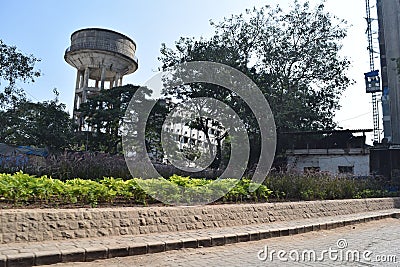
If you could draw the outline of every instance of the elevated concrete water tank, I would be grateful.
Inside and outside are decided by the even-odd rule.
[[[77,112],[81,103],[87,102],[87,97],[103,89],[110,89],[114,87],[122,85],[123,76],[133,73],[138,69],[138,61],[135,55],[136,49],[136,44],[132,39],[120,33],[108,29],[92,28],[77,30],[71,36],[71,46],[66,49],[64,57],[65,61],[72,66],[77,69],[77,74],[75,90],[74,110],[73,115],[79,125],[82,126],[83,120]]]

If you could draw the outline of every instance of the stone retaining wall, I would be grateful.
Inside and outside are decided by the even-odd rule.
[[[319,217],[351,214],[372,211],[400,208],[400,198],[382,198],[378,199],[339,200],[319,201],[251,204],[214,205],[190,207],[141,207],[119,208],[69,209],[32,209],[0,210],[0,243],[54,240],[108,236],[133,235],[160,232],[170,232],[219,227],[248,225]]]

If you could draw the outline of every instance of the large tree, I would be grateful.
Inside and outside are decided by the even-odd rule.
[[[279,133],[291,131],[333,129],[335,125],[333,120],[335,112],[339,107],[339,99],[341,94],[352,82],[346,74],[350,63],[348,59],[340,56],[341,42],[346,35],[347,29],[346,22],[325,11],[323,3],[312,8],[307,0],[302,3],[295,1],[291,8],[287,13],[278,7],[272,8],[268,6],[258,9],[246,10],[245,14],[235,15],[225,19],[219,23],[212,22],[216,30],[216,34],[209,39],[182,38],[175,43],[175,48],[168,48],[162,44],[160,61],[163,69],[184,62],[203,60],[207,60],[226,64],[241,71],[252,79],[262,91],[269,102],[274,115],[278,133],[279,143],[279,149],[284,149],[285,137]],[[247,117],[248,129],[254,134],[249,134],[253,152],[255,152],[259,141],[257,137],[257,128],[252,117],[248,114],[251,110],[227,90],[221,90],[214,85],[194,85],[165,89],[164,94],[171,94],[180,99],[202,96],[213,96],[229,104],[242,116]]]
[[[30,145],[40,147],[45,147],[53,151],[71,147],[70,146],[72,135],[72,122],[68,114],[65,110],[65,105],[58,102],[58,92],[54,88],[55,99],[49,101],[39,102],[33,102],[27,99],[23,89],[17,86],[17,81],[28,82],[34,82],[36,78],[41,75],[40,71],[35,68],[35,64],[40,61],[32,55],[26,55],[18,50],[15,46],[9,46],[0,39],[0,84],[3,88],[0,88],[0,141],[16,145]]]
[[[17,49],[15,46],[10,46],[6,44],[0,39],[0,84],[6,83],[3,89],[0,90],[0,108],[8,107],[14,105],[20,101],[25,99],[25,95],[22,89],[16,86],[16,81],[20,80],[24,82],[34,82],[35,78],[40,77],[40,71],[35,69],[35,63],[41,60],[36,58],[32,55],[26,55],[19,51]]]
[[[80,143],[86,146],[86,149],[94,151],[102,151],[110,153],[118,153],[122,151],[122,125],[129,126],[129,123],[124,123],[125,119],[125,113],[132,98],[138,90],[139,86],[129,85],[118,87],[107,90],[103,90],[89,97],[86,103],[82,104],[78,111],[91,131],[85,132],[78,132],[77,135],[80,136]],[[156,154],[160,149],[160,140],[161,126],[164,119],[163,114],[166,114],[166,107],[157,102],[149,117],[149,121],[146,125],[146,139],[149,150],[155,150]],[[150,89],[146,90],[146,88],[141,87],[140,93],[144,92],[147,97],[151,95]],[[135,103],[139,105],[146,105],[146,103]]]
[[[163,44],[162,46],[160,59],[163,63],[162,68],[167,70],[170,67],[180,63],[195,61],[211,61],[225,64],[243,71],[240,60],[241,56],[240,51],[233,47],[228,47],[221,41],[220,36],[215,36],[209,40],[204,39],[196,40],[192,38],[181,38],[176,44],[176,50],[168,48]],[[166,86],[162,92],[167,96],[172,96],[178,100],[187,101],[194,98],[203,97],[214,98],[228,105],[240,116],[244,123],[249,134],[250,142],[253,143],[252,147],[257,150],[258,137],[257,139],[258,129],[256,126],[255,118],[248,107],[243,100],[239,98],[237,94],[216,84],[192,83],[190,85]],[[196,112],[199,116],[188,124],[192,128],[198,130],[204,133],[208,149],[210,156],[215,155],[215,159],[210,167],[217,168],[221,167],[221,159],[227,155],[222,155],[222,146],[224,138],[228,136],[228,133],[222,124],[214,119],[218,116],[218,110],[211,109],[208,103],[200,100],[194,105],[188,108]],[[186,75],[194,78],[197,73],[181,73],[171,79],[171,83],[174,84],[176,79],[179,81],[179,75]],[[210,136],[210,132],[211,128],[217,128],[218,130]],[[212,137],[215,141],[215,152],[211,143]],[[257,152],[250,153],[257,158]],[[210,116],[202,116],[201,113],[206,113]],[[245,70],[244,72],[253,70]]]
[[[0,140],[9,144],[20,145],[29,145],[39,147],[45,147],[51,151],[58,151],[66,148],[70,148],[73,131],[72,122],[68,114],[65,110],[65,104],[59,103],[57,97],[53,100],[35,103],[30,101],[21,100],[12,107],[5,110],[0,110],[0,136]],[[55,94],[58,96],[56,89]]]
[[[78,132],[81,136],[82,142],[88,150],[101,151],[115,153],[121,149],[121,135],[120,128],[122,124],[126,109],[130,100],[135,93],[138,87],[136,86],[128,85],[126,86],[113,88],[112,90],[102,90],[98,93],[89,97],[86,103],[81,104],[79,111],[81,117],[84,118],[85,122],[90,128],[90,132]]]

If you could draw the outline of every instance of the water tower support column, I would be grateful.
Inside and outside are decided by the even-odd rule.
[[[105,66],[102,66],[101,69],[101,79],[100,77],[101,81],[101,89],[104,89],[104,85],[105,79],[106,70]]]
[[[76,85],[76,89],[77,91],[80,87],[80,82],[81,74],[79,70],[77,70]]]
[[[85,68],[84,77],[84,85],[83,87],[87,88],[88,86],[89,77],[90,73],[89,67],[87,67]]]
[[[119,82],[120,78],[121,75],[118,73],[117,73],[114,79],[114,87],[115,87],[119,86]]]

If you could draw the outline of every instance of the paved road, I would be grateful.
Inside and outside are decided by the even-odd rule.
[[[217,247],[189,249],[152,254],[103,260],[85,263],[70,263],[51,265],[55,267],[104,267],[115,266],[119,267],[142,266],[194,266],[199,267],[204,266],[208,267],[217,266],[317,266],[400,266],[400,219],[386,219],[362,224],[344,227],[328,231],[322,231],[284,237],[267,239],[259,241],[242,243]],[[359,256],[359,263],[353,260]]]

